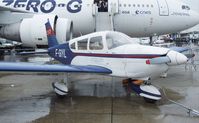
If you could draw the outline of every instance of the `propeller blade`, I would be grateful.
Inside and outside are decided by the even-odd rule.
[[[153,58],[151,59],[146,61],[146,64],[162,64],[171,62],[170,58],[166,56],[162,57]]]

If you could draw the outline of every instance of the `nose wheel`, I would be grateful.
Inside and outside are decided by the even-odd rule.
[[[128,79],[126,80],[125,81],[124,79],[123,84],[126,89],[128,94],[130,93],[134,93],[133,92],[142,97],[143,97],[146,102],[153,103],[161,99],[161,95],[160,91],[156,87],[152,85],[148,82],[140,80],[136,80]]]

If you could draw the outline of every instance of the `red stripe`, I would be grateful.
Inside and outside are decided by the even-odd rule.
[[[152,58],[160,57],[162,55],[147,54],[96,54],[92,53],[94,54],[90,53],[74,53],[76,57],[77,56],[87,56],[98,57],[102,57],[117,58],[141,58],[145,59]]]

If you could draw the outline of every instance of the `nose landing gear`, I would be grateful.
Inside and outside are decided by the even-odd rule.
[[[128,80],[123,80],[123,84],[127,92],[127,93],[131,93],[133,92],[142,97],[144,97],[145,101],[151,103],[153,103],[161,99],[161,94],[159,90],[154,86],[147,82],[145,82],[141,80],[137,80],[127,79]]]

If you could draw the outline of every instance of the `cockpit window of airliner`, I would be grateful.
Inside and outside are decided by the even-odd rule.
[[[129,44],[130,44],[129,39],[130,41],[130,37],[127,36],[120,33],[108,33],[106,36],[107,45],[108,49],[112,49],[122,45]]]
[[[190,10],[190,7],[185,5],[182,5],[182,9],[185,10]]]
[[[102,36],[98,36],[96,37],[92,37],[90,40],[89,49],[92,50],[102,50],[103,48]]]

